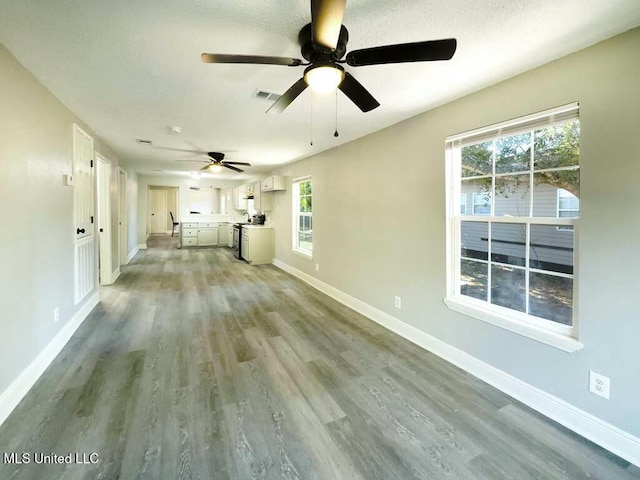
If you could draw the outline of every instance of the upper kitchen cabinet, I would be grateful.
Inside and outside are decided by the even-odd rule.
[[[261,181],[261,186],[260,190],[263,192],[276,191],[282,191],[286,190],[287,177],[274,175],[267,178]]]
[[[246,196],[246,185],[241,185],[232,189],[232,195],[233,207],[235,210],[246,211],[248,206]]]

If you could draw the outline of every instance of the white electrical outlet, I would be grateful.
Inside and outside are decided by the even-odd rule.
[[[589,391],[606,399],[609,399],[610,389],[610,381],[609,377],[590,371],[589,380]]]
[[[397,296],[395,296],[395,308],[400,309],[401,309],[401,297]]]
[[[319,264],[320,263],[316,263],[315,266],[315,271],[318,272],[319,272],[320,269]]]
[[[59,320],[59,309],[57,306],[54,310],[54,323],[57,323]]]

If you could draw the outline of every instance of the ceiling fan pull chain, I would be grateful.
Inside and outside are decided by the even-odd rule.
[[[310,118],[310,145],[313,146],[313,109],[314,99],[313,90],[311,93],[311,99]]]
[[[335,96],[335,128],[334,137],[338,137],[339,136],[338,129],[338,90],[336,87]]]

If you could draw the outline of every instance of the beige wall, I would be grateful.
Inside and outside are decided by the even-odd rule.
[[[637,352],[640,339],[639,303],[640,277],[640,220],[636,211],[640,201],[640,150],[635,144],[640,127],[640,28],[415,117],[374,134],[275,171],[290,177],[312,175],[314,188],[314,257],[311,261],[291,253],[291,190],[277,194],[272,219],[276,227],[276,258],[514,376],[563,399],[635,435],[640,437],[640,363]],[[570,354],[447,309],[442,300],[445,295],[445,178],[444,141],[447,136],[572,102],[580,101],[581,141],[581,214],[578,243],[579,327],[584,350]],[[587,392],[589,369],[611,377],[611,399],[607,401]],[[402,310],[394,309],[394,295],[402,296]]]
[[[72,124],[77,123],[94,138],[96,149],[112,161],[112,193],[117,191],[118,157],[86,125],[63,105],[0,44],[0,161],[0,216],[3,225],[0,240],[0,263],[3,272],[0,276],[0,332],[2,344],[0,348],[0,393],[4,391],[36,357],[83,305],[74,306],[73,251],[74,234],[73,215],[73,189],[64,185],[63,175],[72,173]],[[113,239],[117,242],[117,224],[115,215],[112,219]],[[117,216],[117,195],[111,198],[112,213]],[[53,310],[59,308],[60,320],[55,324]],[[114,248],[114,262],[117,262],[117,243]]]

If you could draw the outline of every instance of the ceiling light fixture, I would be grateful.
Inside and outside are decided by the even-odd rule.
[[[313,65],[307,68],[304,73],[304,80],[314,92],[321,93],[333,92],[340,84],[344,78],[344,69],[338,65],[332,64],[330,65]]]
[[[169,126],[169,131],[174,134],[180,134],[182,130],[182,128],[178,126]]]
[[[219,173],[221,172],[223,168],[221,165],[216,164],[214,165],[210,165],[209,170],[214,173]]]

